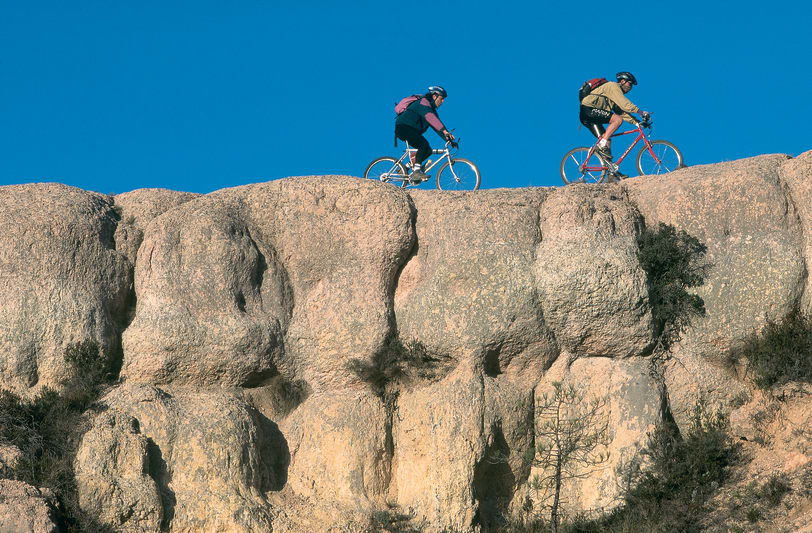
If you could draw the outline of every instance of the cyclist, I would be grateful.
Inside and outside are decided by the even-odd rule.
[[[431,86],[423,97],[419,98],[409,105],[405,111],[397,116],[395,127],[395,134],[398,139],[406,141],[413,147],[417,149],[416,156],[413,162],[413,172],[411,176],[412,181],[418,183],[429,178],[422,170],[422,165],[432,152],[431,147],[423,135],[430,125],[440,137],[447,141],[454,141],[454,137],[447,129],[437,115],[437,110],[445,101],[447,93],[443,87],[437,86]]]
[[[616,177],[626,177],[617,171],[617,167],[612,163],[611,138],[624,121],[634,124],[638,122],[630,113],[640,114],[643,120],[647,119],[650,114],[646,111],[642,111],[625,96],[637,82],[636,78],[629,72],[623,71],[616,74],[617,82],[606,82],[593,89],[580,103],[580,122],[588,128],[593,135],[599,139],[597,152],[606,160]],[[608,128],[604,128],[603,124],[608,124]]]

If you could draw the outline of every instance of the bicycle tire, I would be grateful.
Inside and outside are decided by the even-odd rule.
[[[363,175],[363,179],[375,179],[386,183],[391,182],[389,178],[384,175],[388,174],[393,168],[397,167],[397,172],[405,177],[407,174],[405,167],[396,159],[392,157],[381,157],[371,162],[366,169]]]
[[[649,151],[647,146],[643,146],[637,156],[636,162],[638,171],[640,175],[657,175],[673,171],[685,166],[682,154],[679,150],[673,143],[662,140],[651,141],[652,149],[660,161],[659,164]]]
[[[481,183],[481,176],[479,171],[475,164],[466,159],[460,158],[456,158],[444,163],[436,175],[436,187],[440,190],[478,190]]]
[[[588,165],[586,160],[589,153],[590,148],[586,147],[577,147],[566,153],[561,162],[560,167],[560,171],[561,177],[565,185],[576,183],[600,183],[606,180],[608,169],[606,164],[600,156],[594,151],[589,158]],[[601,170],[592,170],[586,171],[581,167],[585,166],[594,167],[601,167]]]

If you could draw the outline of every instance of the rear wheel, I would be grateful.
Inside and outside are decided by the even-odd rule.
[[[457,158],[445,163],[439,170],[436,177],[436,185],[438,189],[445,190],[477,190],[481,182],[481,178],[479,170],[471,161],[461,158]]]
[[[381,157],[369,164],[363,175],[364,179],[374,179],[389,183],[392,177],[405,177],[407,174],[406,170],[400,162],[392,157]],[[398,182],[393,183],[398,184]]]
[[[658,140],[651,142],[652,155],[647,146],[643,146],[637,157],[637,169],[641,175],[657,175],[662,174],[676,170],[684,166],[683,158],[681,153],[674,144],[667,141]]]
[[[569,150],[562,160],[560,167],[560,172],[562,179],[565,184],[579,183],[599,183],[605,180],[607,173],[607,167],[600,156],[594,151],[590,157],[589,152],[590,148],[584,147],[580,147]]]

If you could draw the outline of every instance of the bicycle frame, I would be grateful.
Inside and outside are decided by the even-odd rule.
[[[406,141],[406,148],[404,152],[386,176],[390,181],[395,182],[411,184],[409,174],[400,174],[397,170],[399,164],[407,167],[405,160],[408,155],[410,165],[412,160],[411,155],[417,152],[417,148],[411,148]],[[451,153],[449,147],[449,142],[446,143],[443,149],[432,149],[432,155],[442,155],[422,170],[426,173],[430,172],[431,170],[445,160],[451,161]],[[455,177],[453,166],[449,169]]]
[[[632,150],[642,138],[650,154],[658,164],[661,162],[654,152],[650,141],[645,134],[643,124],[639,124],[633,129],[613,134],[612,138],[636,133],[638,135],[634,140],[618,159],[615,165],[618,166]],[[593,171],[597,172],[609,169],[607,165],[598,166],[586,165],[581,168],[585,171]],[[587,158],[587,162],[596,150],[599,141],[597,141],[591,146]]]

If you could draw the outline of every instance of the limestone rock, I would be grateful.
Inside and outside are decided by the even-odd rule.
[[[286,446],[275,425],[260,415],[237,396],[224,390],[208,392],[187,390],[167,391],[144,385],[124,385],[112,391],[102,399],[112,414],[98,416],[88,438],[83,441],[78,454],[80,492],[91,505],[101,500],[93,498],[106,490],[116,497],[116,490],[129,482],[133,488],[118,506],[136,511],[144,527],[162,516],[161,529],[173,532],[218,531],[245,531],[262,532],[271,530],[271,515],[263,494],[284,482]],[[148,457],[147,473],[157,487],[161,505],[157,510],[152,485],[144,475],[145,457]],[[135,501],[135,492],[145,496],[146,501]],[[109,458],[94,465],[94,459],[104,456]],[[113,510],[103,510],[103,516],[108,516]],[[134,423],[141,433],[134,432]]]
[[[84,435],[74,463],[74,468],[79,495],[79,502],[82,510],[102,523],[117,530],[150,532],[159,530],[163,519],[163,510],[160,493],[155,480],[150,475],[150,441],[138,432],[138,421],[131,417],[114,412],[106,412],[98,416],[92,429]]]
[[[50,491],[33,487],[23,482],[4,479],[0,479],[0,533],[57,533],[62,530],[55,523],[55,498]]]
[[[385,408],[381,400],[366,391],[340,393],[322,393],[313,395],[279,426],[286,439],[291,452],[287,479],[288,485],[296,494],[317,500],[329,500],[340,506],[366,511],[383,502],[389,486],[391,467],[391,430]]]
[[[646,277],[638,262],[636,239],[641,226],[640,216],[614,186],[606,190],[587,187],[567,187],[548,198],[543,205],[541,216],[542,241],[538,246],[535,270],[544,318],[561,347],[573,355],[625,357],[644,354],[654,341]]]
[[[64,359],[65,350],[71,344],[89,341],[98,343],[100,356],[115,364],[120,358],[120,331],[126,320],[126,305],[132,282],[132,264],[115,250],[114,235],[117,217],[109,197],[57,184],[32,184],[0,187],[0,298],[0,379],[4,386],[22,393],[33,393],[43,386],[61,388],[61,382],[73,372]]]
[[[116,249],[128,258],[132,264],[136,264],[137,252],[143,239],[144,231],[149,223],[163,213],[195,198],[201,196],[200,194],[181,192],[164,189],[140,189],[113,196],[116,208],[120,215],[120,219],[115,232]]]
[[[538,222],[540,209],[547,194],[544,190],[490,190],[472,194],[426,191],[415,191],[412,195],[418,215],[416,221],[417,247],[400,274],[395,295],[395,314],[400,337],[403,342],[418,341],[431,352],[445,355],[458,362],[471,356],[485,366],[487,374],[495,376],[503,373],[532,384],[558,354],[558,348],[541,314],[534,273],[537,246],[541,238]]]
[[[392,320],[391,295],[396,274],[412,245],[411,210],[405,193],[381,184],[343,178],[320,177],[292,179],[220,191],[180,206],[154,221],[145,234],[136,271],[137,310],[135,318],[123,337],[125,357],[122,375],[129,380],[154,383],[166,382],[258,386],[280,372],[307,381],[316,391],[355,380],[345,367],[351,355],[371,357],[390,333]]]
[[[695,321],[676,350],[674,363],[667,368],[666,383],[675,416],[683,428],[698,398],[704,398],[713,410],[727,410],[726,405],[743,392],[743,387],[721,368],[727,351],[747,335],[762,328],[767,319],[779,319],[800,302],[808,278],[803,253],[803,229],[795,206],[804,204],[798,198],[792,202],[780,178],[781,169],[787,164],[787,156],[770,155],[737,161],[682,169],[659,178],[624,181],[624,188],[651,228],[662,222],[674,225],[696,237],[708,247],[707,258],[713,266],[703,285],[696,291],[704,300],[708,316]]]

